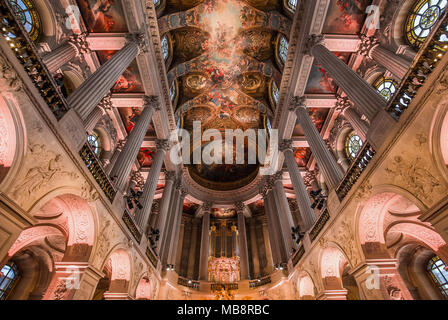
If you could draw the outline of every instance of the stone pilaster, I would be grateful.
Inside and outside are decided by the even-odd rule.
[[[202,280],[208,281],[208,263],[209,259],[210,239],[210,220],[212,208],[212,203],[207,202],[203,204],[202,212],[203,210],[202,224],[201,245],[200,258],[199,279]]]
[[[240,266],[240,270],[241,280],[248,279],[249,275],[249,261],[248,257],[247,236],[246,225],[244,213],[245,209],[245,206],[243,202],[237,202],[235,205],[237,211],[238,227],[238,244],[239,248]]]

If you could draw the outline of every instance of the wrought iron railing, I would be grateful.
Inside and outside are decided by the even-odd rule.
[[[130,232],[137,241],[139,243],[140,243],[142,238],[142,234],[139,229],[134,220],[127,209],[125,209],[122,219]]]
[[[376,152],[370,144],[366,143],[360,151],[347,172],[339,185],[336,190],[336,192],[340,200],[342,201],[352,188],[368,165],[374,156]]]
[[[95,154],[91,149],[89,144],[87,142],[81,149],[79,153],[82,159],[94,178],[101,188],[106,196],[108,197],[111,202],[115,199],[116,191],[111,180],[105,172],[103,168]]]
[[[448,10],[446,10],[443,16],[438,22],[420,49],[411,67],[393,98],[388,105],[387,110],[397,121],[402,114],[408,107],[420,88],[424,85],[428,77],[446,53],[448,48]]]
[[[37,49],[20,22],[19,18],[17,18],[10,4],[6,1],[0,1],[0,28],[3,36],[19,61],[22,65],[38,91],[56,118],[60,120],[69,109],[68,105],[56,83],[40,57]]]
[[[318,236],[323,229],[327,222],[329,221],[330,217],[328,210],[327,209],[323,211],[323,212],[319,217],[317,221],[313,227],[310,232],[310,235],[311,241],[314,241]]]
[[[305,254],[305,250],[302,242],[301,242],[297,251],[295,252],[293,257],[292,260],[293,267],[295,267],[300,260],[303,256]]]
[[[263,278],[249,281],[249,287],[251,288],[255,288],[259,287],[272,283],[272,280],[270,276],[268,276]]]
[[[147,247],[146,251],[146,255],[150,261],[153,266],[153,267],[157,269],[158,261],[159,261],[157,257],[152,250],[148,247]]]
[[[200,286],[200,282],[187,279],[183,278],[184,277],[179,277],[178,280],[178,284],[182,286],[190,288],[195,290],[199,290]]]

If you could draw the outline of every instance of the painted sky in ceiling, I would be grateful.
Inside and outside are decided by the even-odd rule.
[[[323,34],[356,34],[361,31],[365,17],[366,8],[373,1],[369,0],[331,0],[326,22],[323,29]]]
[[[78,5],[83,18],[90,32],[100,33],[109,32],[127,32],[127,27],[121,1],[115,0],[104,1],[92,0],[77,0]]]

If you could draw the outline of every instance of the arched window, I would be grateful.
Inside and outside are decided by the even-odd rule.
[[[397,90],[398,86],[397,82],[391,79],[382,77],[375,83],[375,87],[379,93],[383,96],[386,101],[390,101],[391,99],[394,95]]]
[[[430,275],[434,282],[441,292],[444,297],[448,299],[448,272],[447,265],[437,256],[435,256],[431,259],[430,259],[427,265],[427,271]]]
[[[154,5],[156,8],[161,4],[161,0],[154,0]]]
[[[39,16],[31,1],[29,0],[8,0],[15,12],[17,16],[27,32],[28,32],[30,37],[32,41],[36,41],[39,37],[41,25]]]
[[[168,59],[169,55],[169,50],[168,39],[166,35],[162,38],[161,43],[161,45],[163,57],[165,61]]]
[[[448,0],[421,0],[417,2],[408,18],[406,25],[406,37],[408,41],[412,46],[416,47],[420,47],[431,32],[434,26],[442,14],[448,3]]]
[[[363,145],[363,142],[361,138],[354,132],[350,133],[346,139],[345,149],[347,155],[350,159],[354,160],[361,149]]]
[[[170,99],[172,103],[174,103],[176,96],[176,90],[177,92],[176,86],[176,82],[173,82],[170,88],[170,93],[169,91],[170,97]]]
[[[271,91],[273,100],[274,100],[275,105],[277,105],[279,100],[279,90],[277,85],[275,81],[272,81]]]
[[[101,149],[101,142],[99,137],[97,133],[95,132],[88,136],[88,141],[92,149],[97,156],[99,156]]]
[[[297,0],[288,0],[287,3],[289,8],[293,11],[295,11],[297,6]]]
[[[279,46],[279,54],[280,58],[284,64],[286,62],[289,46],[288,42],[284,36],[283,35],[280,39]]]
[[[18,280],[20,276],[17,266],[12,262],[9,263],[5,265],[4,265],[2,269],[1,268],[0,279],[0,300],[5,300],[8,296],[11,291],[14,287]]]

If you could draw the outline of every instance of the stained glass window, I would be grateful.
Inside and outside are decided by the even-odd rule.
[[[161,1],[162,0],[154,0],[154,6],[157,7],[160,5]]]
[[[286,62],[288,51],[289,46],[288,42],[284,36],[283,35],[280,39],[279,48],[279,54],[280,58],[284,64]]]
[[[351,159],[355,159],[357,155],[361,149],[363,145],[363,142],[361,138],[354,132],[353,132],[347,137],[346,144],[346,152],[347,156]]]
[[[99,136],[95,133],[92,134],[88,136],[88,141],[92,149],[97,156],[99,156],[101,149],[101,145]]]
[[[297,6],[297,0],[288,0],[288,7],[293,11],[295,11]]]
[[[170,99],[173,104],[176,97],[176,84],[177,83],[173,82],[170,88],[170,93],[169,91],[170,97]]]
[[[27,0],[8,0],[15,12],[17,16],[27,32],[29,33],[31,40],[35,41],[38,39],[40,31],[40,19],[38,14],[31,1]]]
[[[13,288],[19,278],[19,272],[17,266],[13,263],[9,263],[5,265],[4,265],[0,273],[0,300],[5,300]]]
[[[394,95],[397,90],[398,85],[397,82],[391,79],[382,77],[375,83],[375,87],[379,93],[383,96],[386,101],[390,101],[391,99]]]
[[[277,106],[279,99],[279,90],[277,85],[275,81],[272,81],[272,96],[275,103]]]
[[[448,298],[448,271],[447,266],[438,256],[434,256],[428,263],[427,268],[427,270],[433,280],[438,288],[439,288],[442,294],[445,298]]]
[[[161,45],[163,57],[165,61],[168,59],[169,53],[169,49],[167,36],[166,35],[162,38],[161,43]]]
[[[413,9],[411,14],[409,15],[406,26],[406,36],[408,41],[412,46],[417,47],[421,46],[430,33],[431,33],[432,29],[442,14],[448,3],[448,0],[420,0]]]

